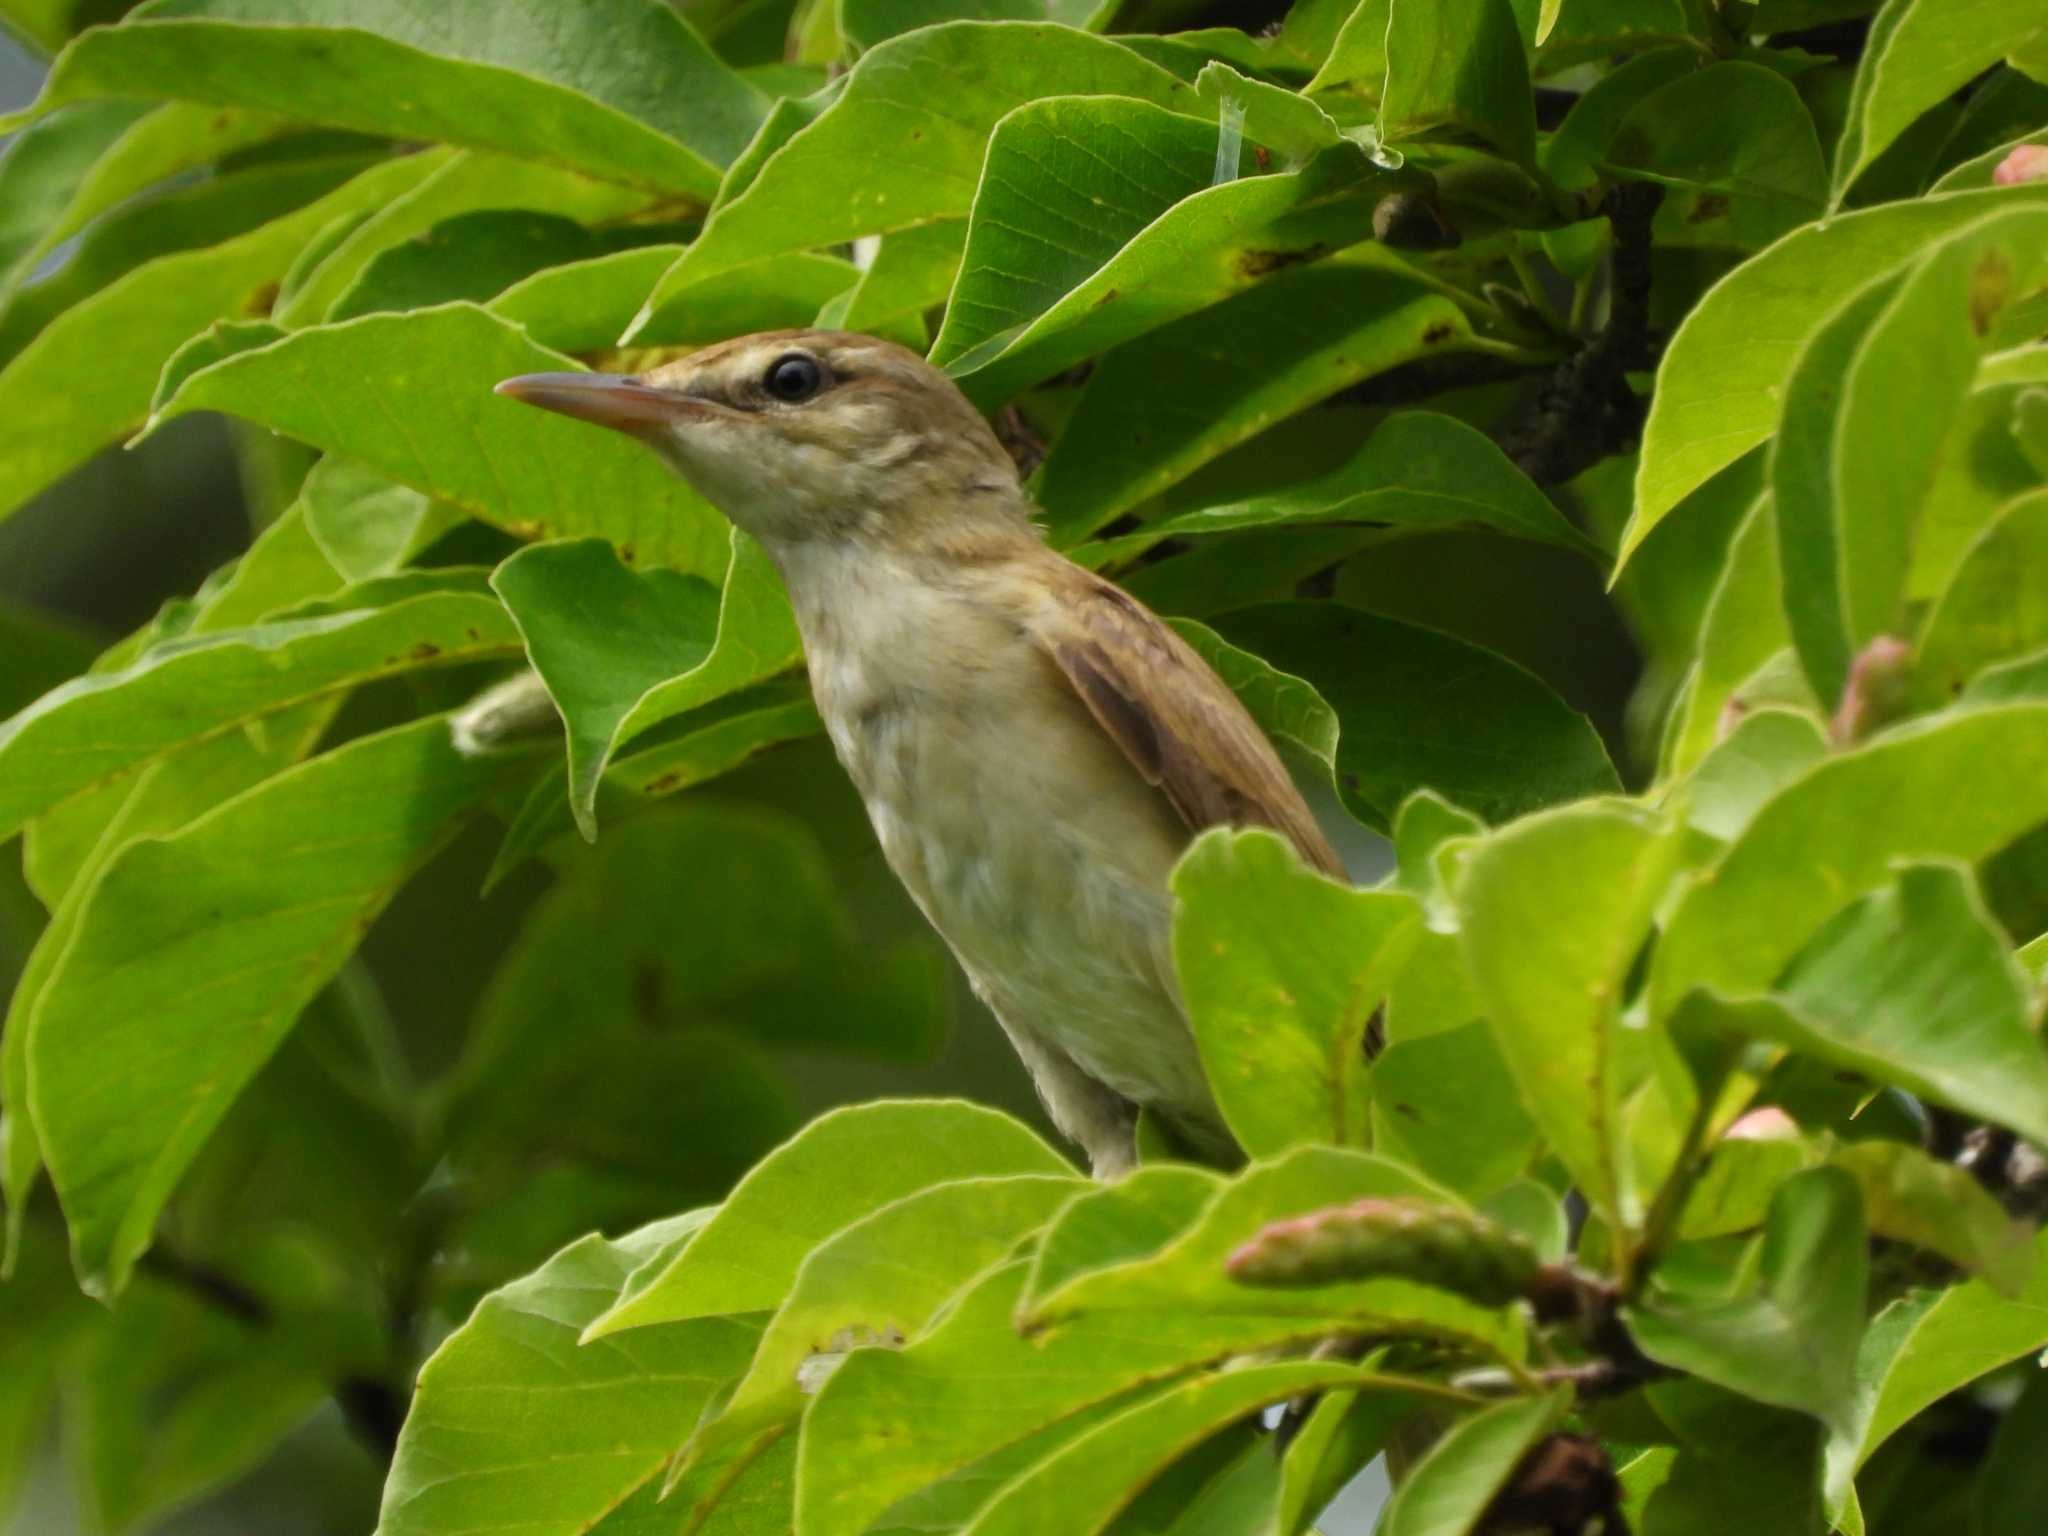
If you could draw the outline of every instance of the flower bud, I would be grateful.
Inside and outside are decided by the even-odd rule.
[[[1527,1295],[1538,1274],[1540,1261],[1526,1240],[1475,1213],[1411,1197],[1387,1199],[1372,1198],[1271,1224],[1229,1256],[1226,1267],[1232,1278],[1246,1284],[1279,1287],[1309,1286],[1374,1278],[1400,1278],[1452,1291],[1482,1305],[1499,1306]]]
[[[2012,149],[1993,171],[1993,184],[2002,187],[2048,180],[2048,145],[2024,144]]]

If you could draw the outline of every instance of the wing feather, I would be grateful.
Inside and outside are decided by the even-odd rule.
[[[1346,873],[1265,734],[1208,664],[1152,613],[1117,587],[1070,565],[1070,583],[1030,626],[1033,638],[1052,659],[1102,728],[1146,780],[1160,788],[1193,831],[1216,825],[1268,827],[1287,837],[1308,864],[1340,880]]]

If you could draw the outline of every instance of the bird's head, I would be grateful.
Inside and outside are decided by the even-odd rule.
[[[1017,523],[1024,506],[1014,466],[986,422],[944,374],[904,347],[868,336],[815,329],[759,333],[716,345],[638,376],[564,372],[525,375],[500,382],[496,391],[511,398],[629,433],[643,440],[731,520],[773,547],[819,540],[913,540],[990,518]]]

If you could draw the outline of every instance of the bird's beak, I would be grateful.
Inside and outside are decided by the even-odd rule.
[[[495,393],[518,401],[637,435],[651,435],[690,414],[695,403],[688,396],[646,384],[635,377],[584,372],[550,372],[516,376],[496,384]]]

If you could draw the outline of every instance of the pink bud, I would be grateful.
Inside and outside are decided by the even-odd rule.
[[[2029,182],[2048,180],[2048,145],[2026,144],[2013,148],[1993,171],[1993,183],[1998,186],[2013,186]]]
[[[1724,1134],[1726,1140],[1743,1140],[1764,1141],[1796,1138],[1799,1133],[1798,1125],[1785,1111],[1775,1106],[1764,1106],[1747,1112],[1730,1125]]]

